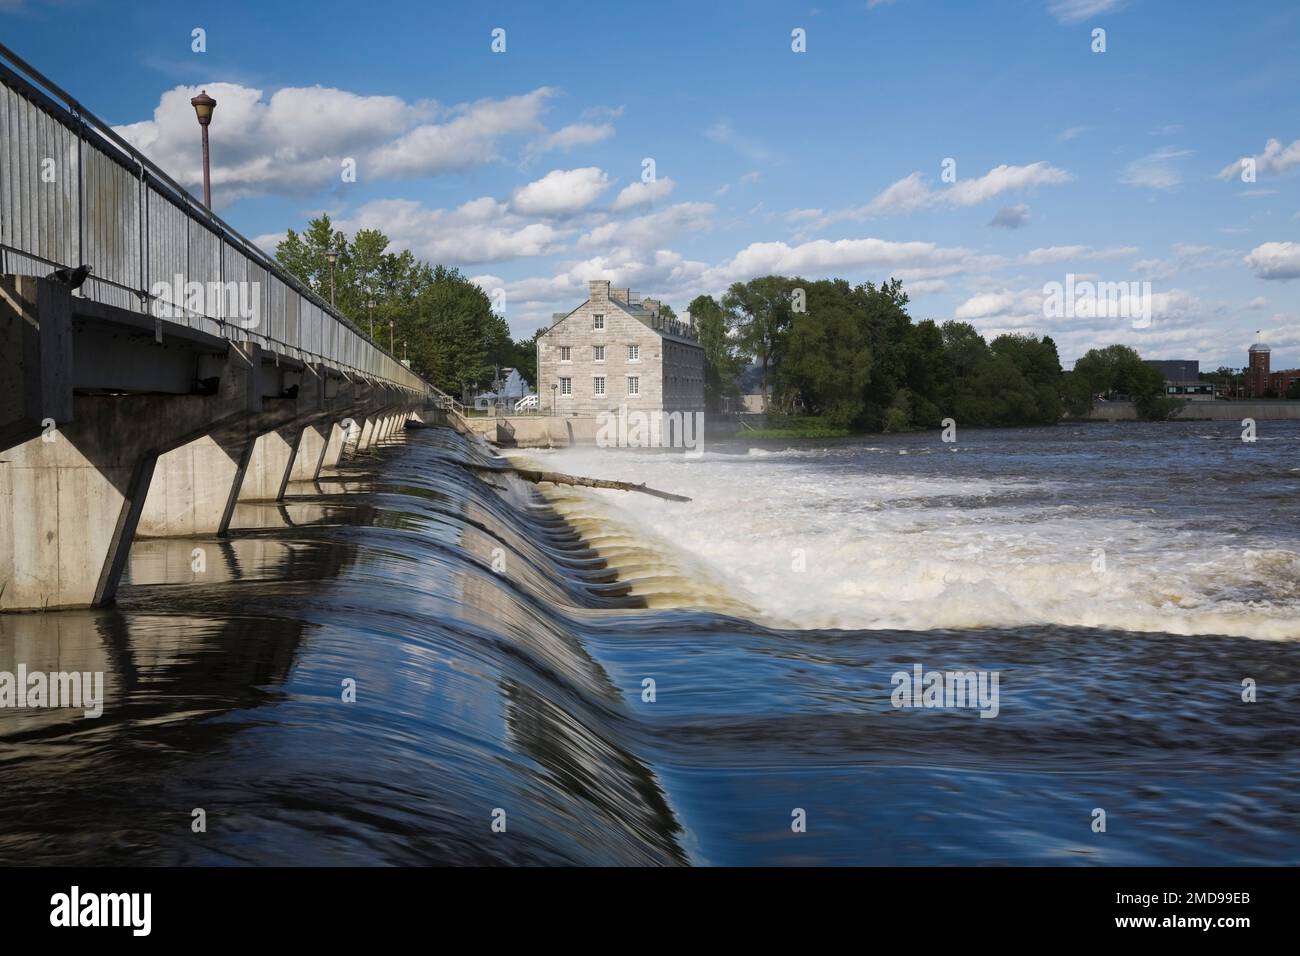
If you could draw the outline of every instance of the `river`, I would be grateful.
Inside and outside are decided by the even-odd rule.
[[[1239,864],[1300,862],[1300,422],[1260,424],[1256,443],[1227,422],[963,431],[951,445],[930,433],[828,442],[715,442],[700,455],[581,449],[519,453],[549,469],[640,481],[693,498],[685,505],[622,492],[547,488],[548,503],[515,477],[465,469],[493,462],[447,429],[415,429],[317,486],[293,485],[283,504],[240,504],[230,539],[138,540],[115,608],[0,616],[0,669],[104,672],[103,716],[67,709],[0,709],[0,864]],[[996,673],[997,708],[898,706],[899,676],[919,671]]]

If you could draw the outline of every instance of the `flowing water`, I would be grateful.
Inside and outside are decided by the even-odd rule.
[[[1300,862],[1300,423],[1264,423],[1251,445],[1227,422],[964,432],[953,446],[930,434],[831,442],[711,444],[702,456],[586,449],[520,455],[554,470],[636,480],[693,497],[686,505],[620,492],[546,488],[547,500],[511,475],[463,467],[500,464],[447,429],[414,430],[317,486],[293,486],[285,503],[240,505],[231,539],[138,540],[116,608],[0,617],[0,670],[104,671],[106,701],[98,719],[68,709],[0,710],[0,864],[249,864],[591,863],[596,864],[1228,864]],[[996,719],[970,707],[895,707],[895,674],[914,670],[998,672]]]

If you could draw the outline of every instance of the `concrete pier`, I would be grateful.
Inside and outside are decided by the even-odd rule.
[[[314,480],[346,454],[345,432],[353,423],[364,422],[357,448],[363,450],[394,434],[408,414],[426,405],[429,394],[276,352],[252,341],[231,341],[191,331],[173,334],[160,346],[160,331],[150,319],[74,297],[66,286],[35,277],[0,276],[0,611],[98,605],[112,601],[134,538],[227,534],[237,501],[281,500],[290,480]],[[106,338],[112,340],[113,363],[95,364],[80,348],[99,349]]]

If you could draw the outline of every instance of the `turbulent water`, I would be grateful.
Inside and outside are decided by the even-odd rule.
[[[116,608],[0,617],[0,670],[105,671],[106,703],[99,719],[69,710],[0,710],[0,863],[250,864],[592,863],[597,864],[1220,864],[1300,862],[1300,425],[1264,422],[1253,445],[1226,423],[964,432],[954,446],[924,434],[829,443],[710,446],[702,457],[579,449],[524,456],[558,470],[638,480],[694,498],[684,505],[614,491],[548,490],[549,502],[512,476],[463,467],[501,464],[444,428],[412,431],[317,486],[293,486],[283,505],[240,505],[231,539],[137,541]],[[995,720],[969,708],[895,708],[891,675],[913,669],[998,671],[1001,702]]]

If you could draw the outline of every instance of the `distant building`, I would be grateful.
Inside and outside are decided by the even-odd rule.
[[[1249,348],[1246,375],[1245,389],[1247,396],[1254,398],[1262,398],[1269,391],[1270,359],[1271,351],[1268,345],[1261,343],[1256,343]]]
[[[474,405],[480,409],[489,408],[499,403],[510,406],[530,393],[529,384],[515,368],[503,368],[499,370],[499,375],[491,390],[482,392],[475,396]]]
[[[616,411],[621,407],[648,412],[704,412],[704,354],[690,323],[667,316],[658,300],[632,295],[630,288],[612,289],[608,280],[591,280],[588,299],[570,312],[555,315],[553,324],[537,341],[539,393],[542,410],[562,415],[592,415],[605,411]]]
[[[1300,382],[1300,369],[1291,369],[1274,372],[1270,372],[1269,376],[1270,390],[1276,394],[1278,398],[1286,398],[1290,389],[1294,383]]]
[[[1144,360],[1147,364],[1161,373],[1165,380],[1165,391],[1167,396],[1183,398],[1191,401],[1214,400],[1217,391],[1213,383],[1200,381],[1199,360]]]
[[[1199,380],[1199,360],[1145,360],[1146,364],[1150,365],[1162,374],[1167,382],[1194,382]]]

